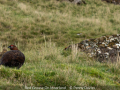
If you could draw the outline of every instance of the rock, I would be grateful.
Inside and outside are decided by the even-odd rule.
[[[119,4],[120,4],[120,0],[103,0],[101,1],[106,1],[108,3]]]
[[[85,0],[56,0],[59,1],[68,1],[75,4],[79,5],[84,4],[86,4]]]
[[[107,36],[103,36],[99,38],[95,39],[88,39],[84,40],[79,43],[75,44],[76,48],[77,46],[79,50],[80,48],[80,51],[82,51],[88,54],[89,57],[96,57],[97,60],[101,62],[105,61],[116,62],[119,55],[119,54],[117,55],[118,52],[120,52],[120,42],[119,44],[120,40],[120,34],[116,34],[116,35]],[[72,48],[71,46],[73,45],[69,45],[68,47],[63,50],[71,49]]]

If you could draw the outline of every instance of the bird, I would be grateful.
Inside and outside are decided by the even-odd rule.
[[[25,55],[19,50],[18,49],[15,45],[11,45],[7,47],[10,48],[10,51],[8,51],[5,53],[3,55],[0,60],[0,65],[2,65],[10,67],[17,67],[18,70],[24,63],[25,59]]]

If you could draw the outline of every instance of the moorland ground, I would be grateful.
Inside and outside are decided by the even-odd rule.
[[[18,70],[15,68],[11,68],[0,66],[0,90],[23,90],[28,87],[42,87],[49,86],[57,87],[61,86],[65,87],[69,90],[69,86],[73,86],[80,87],[80,86],[87,87],[95,87],[96,90],[115,90],[119,89],[120,85],[120,62],[114,63],[101,63],[95,60],[88,57],[85,53],[77,51],[75,47],[72,51],[63,51],[64,47],[74,43],[78,43],[83,40],[91,38],[96,38],[100,37],[104,35],[111,35],[120,33],[120,14],[119,5],[110,4],[103,2],[100,0],[86,0],[87,5],[80,5],[80,6],[72,4],[68,2],[62,2],[54,0],[11,0],[13,1],[7,0],[0,0],[0,40],[1,40],[0,44],[1,50],[11,44],[15,44],[25,55],[26,59],[24,65]],[[82,35],[76,35],[80,33]]]

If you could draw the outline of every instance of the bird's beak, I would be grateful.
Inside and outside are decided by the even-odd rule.
[[[10,48],[10,46],[7,47]]]

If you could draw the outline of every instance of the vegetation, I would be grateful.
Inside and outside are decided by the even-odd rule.
[[[115,34],[120,33],[120,19],[119,15],[120,15],[119,5],[115,5],[106,3],[99,0],[86,0],[86,5],[77,6],[71,3],[66,2],[62,2],[54,0],[0,0],[0,36],[1,34],[0,41],[0,48],[1,52],[3,48],[7,48],[8,45],[13,44],[17,45],[20,50],[25,54],[26,60],[23,66],[18,70],[16,68],[12,68],[0,66],[0,90],[22,90],[33,87],[35,89],[44,87],[44,89],[48,87],[52,90],[52,86],[57,88],[58,87],[66,87],[67,90],[71,85],[74,90],[78,87],[85,87],[84,89],[88,87],[95,87],[96,90],[118,90],[120,87],[120,62],[114,63],[101,63],[95,60],[88,57],[85,53],[78,51],[74,48],[70,51],[63,51],[64,47],[69,45],[73,43],[78,43],[82,40],[92,38],[96,38],[100,37],[104,35],[111,35]],[[80,33],[82,35],[76,35]]]

